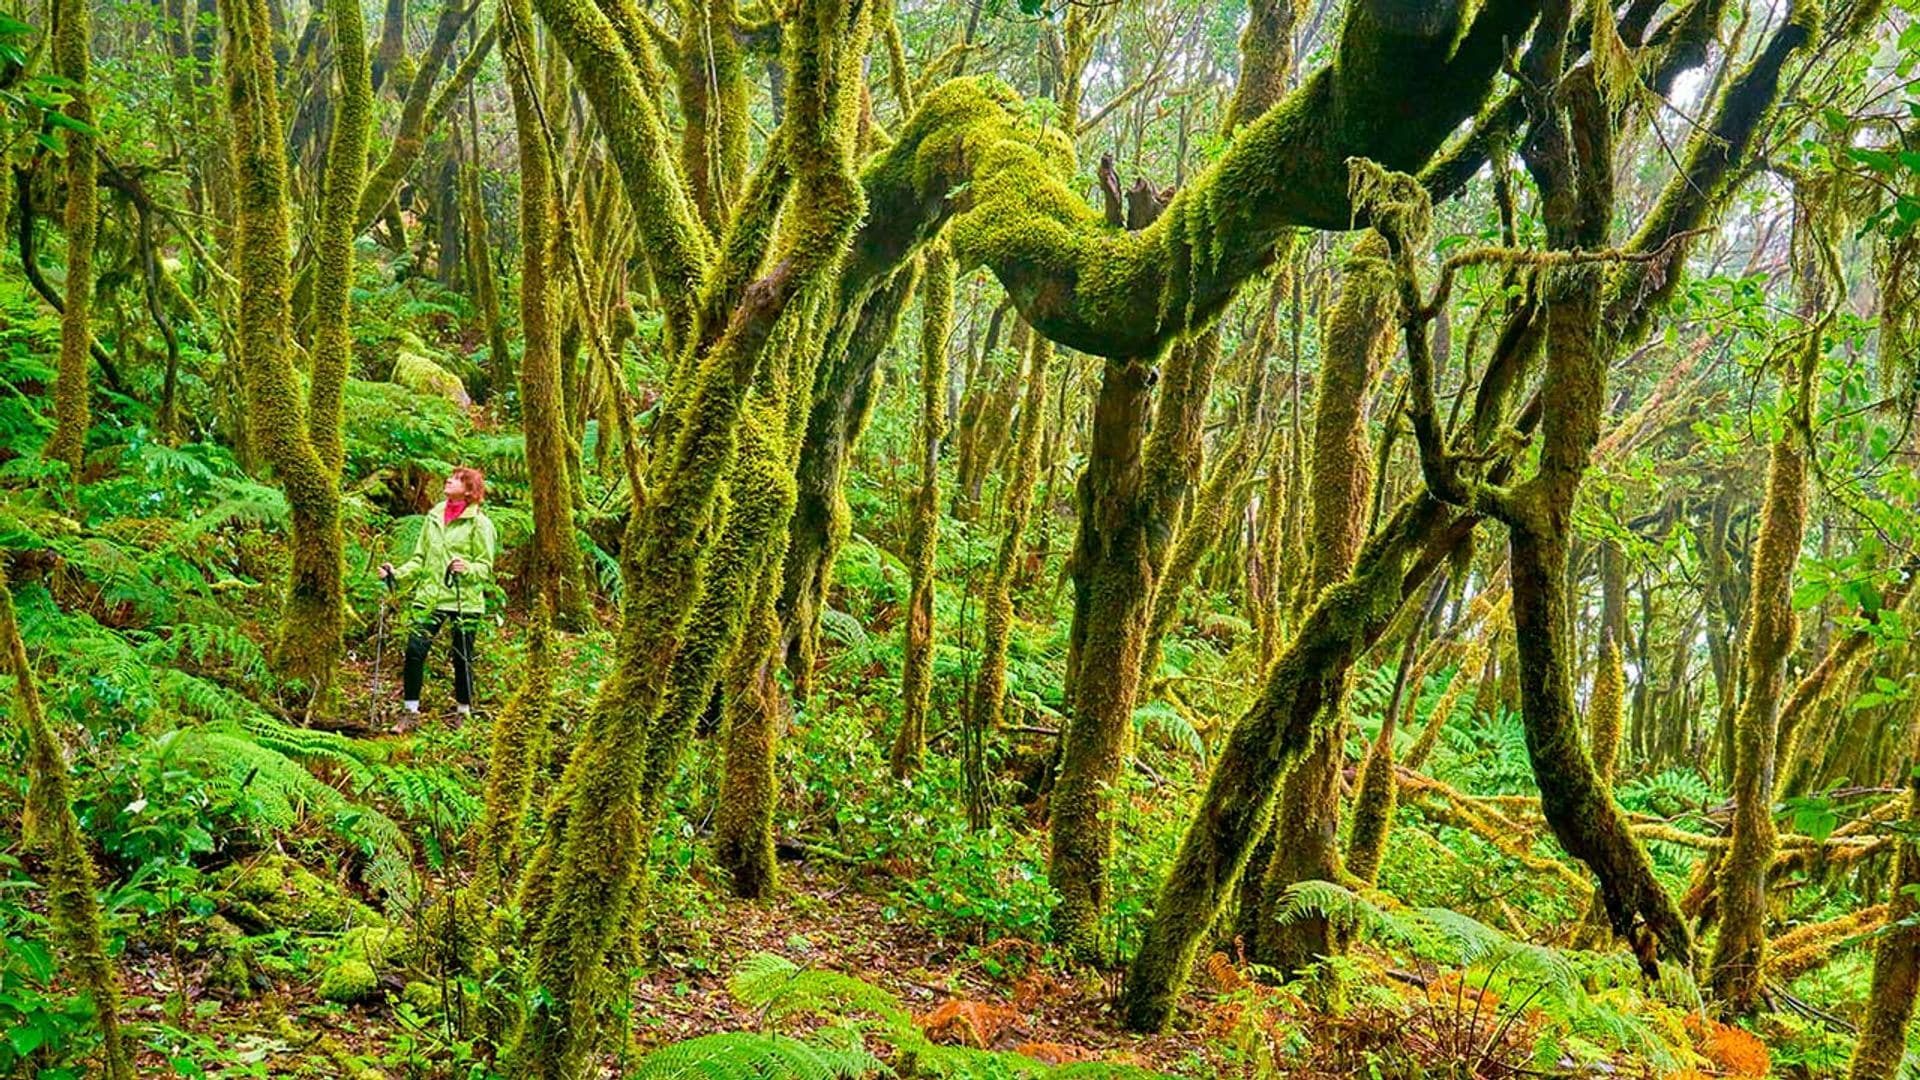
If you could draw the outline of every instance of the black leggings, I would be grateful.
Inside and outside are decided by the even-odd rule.
[[[426,661],[433,642],[443,624],[451,623],[452,653],[455,699],[459,705],[472,705],[472,680],[471,661],[475,655],[474,646],[477,617],[460,615],[451,611],[437,610],[430,613],[417,613],[406,646],[403,679],[405,701],[416,701],[420,699]]]

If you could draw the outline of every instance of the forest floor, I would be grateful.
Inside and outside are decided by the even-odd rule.
[[[781,892],[771,901],[755,903],[711,893],[714,906],[659,925],[652,938],[659,957],[633,986],[634,1049],[643,1052],[707,1033],[757,1029],[762,1019],[729,994],[728,975],[756,955],[775,954],[799,966],[851,974],[898,997],[936,1041],[1015,1052],[1053,1063],[1099,1060],[1171,1072],[1191,1069],[1211,1055],[1202,1030],[1144,1037],[1123,1031],[1109,1009],[1118,986],[1092,973],[1077,979],[1043,963],[1037,947],[1014,938],[983,947],[930,934],[890,908],[886,897],[862,891],[851,874],[802,862],[785,864]],[[171,1058],[149,1047],[140,1063],[140,1075],[347,1077],[362,1080],[395,1075],[374,1064],[390,1062],[401,1043],[416,1046],[407,1076],[462,1076],[432,1067],[434,1026],[388,1004],[346,1006],[320,1001],[308,981],[281,981],[250,999],[231,1001],[204,991],[190,949],[168,953],[154,950],[127,964],[129,996],[139,1018],[192,1036],[196,1051]],[[215,1072],[195,1073],[186,1063],[193,1059],[223,1063]],[[627,1071],[611,1062],[609,1076]]]

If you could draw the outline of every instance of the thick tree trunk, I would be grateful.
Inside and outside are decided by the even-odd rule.
[[[1148,529],[1167,523],[1153,520],[1143,497],[1142,447],[1145,440],[1154,368],[1142,361],[1109,361],[1094,410],[1091,451],[1079,487],[1079,530],[1071,563],[1075,594],[1069,665],[1074,674],[1058,778],[1049,803],[1051,848],[1049,880],[1061,897],[1052,917],[1055,938],[1079,959],[1090,961],[1098,957],[1113,826],[1105,813],[1126,754],[1154,573],[1148,548]]]
[[[292,529],[291,575],[274,659],[283,676],[306,682],[321,710],[326,710],[341,648],[344,617],[342,546],[337,480],[315,449],[289,349],[288,212],[286,201],[286,169],[272,53],[270,20],[263,0],[230,0],[222,18],[229,35],[226,61],[233,174],[237,180],[235,261],[240,281],[239,354],[252,437],[275,472],[288,500]]]

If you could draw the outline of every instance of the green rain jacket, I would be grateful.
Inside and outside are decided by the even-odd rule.
[[[428,512],[411,555],[394,569],[398,585],[413,590],[413,604],[431,611],[447,611],[465,615],[483,615],[498,543],[494,526],[475,504],[470,504],[449,524],[445,522],[446,503],[443,499]],[[468,569],[460,578],[458,593],[447,579],[447,567],[455,557],[465,560]]]

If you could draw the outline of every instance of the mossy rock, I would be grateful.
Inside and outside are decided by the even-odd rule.
[[[225,868],[214,877],[219,912],[245,930],[260,934],[283,929],[308,933],[335,934],[353,927],[384,925],[384,920],[371,908],[346,893],[338,884],[321,877],[287,856],[275,854]]]
[[[318,987],[318,995],[325,1000],[343,1003],[358,1003],[378,1000],[383,994],[383,977],[404,953],[407,946],[407,935],[398,929],[382,926],[362,926],[349,931],[342,937],[328,961]]]
[[[214,915],[205,922],[206,935],[199,944],[207,958],[208,964],[203,980],[206,988],[219,994],[235,998],[250,998],[257,987],[258,970],[253,942],[233,922],[219,915]]]

